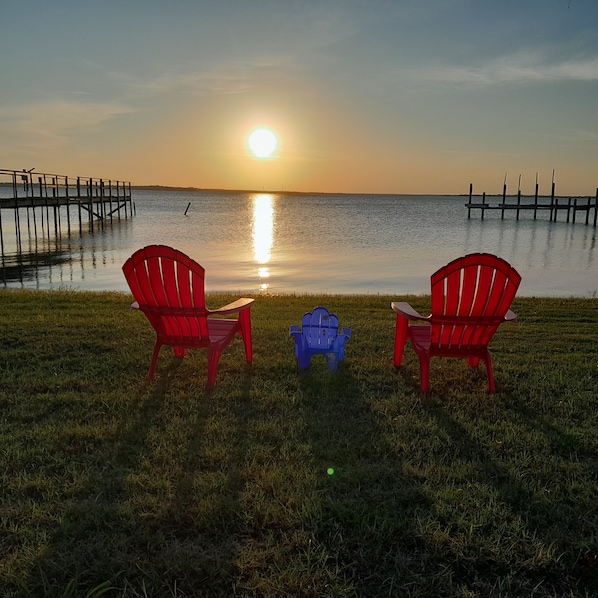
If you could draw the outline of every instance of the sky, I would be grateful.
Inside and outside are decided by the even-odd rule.
[[[594,195],[598,186],[598,0],[65,0],[0,0],[0,168],[129,181],[134,185],[345,193],[462,194],[473,184],[474,193],[501,193],[506,177],[509,192],[534,193],[537,176],[540,194],[549,194],[554,173],[557,194]],[[277,136],[278,146],[271,158],[256,158],[247,147],[247,136],[256,127],[269,127]]]

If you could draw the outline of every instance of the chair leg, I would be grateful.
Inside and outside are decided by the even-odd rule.
[[[488,393],[495,393],[495,386],[492,366],[491,361],[490,353],[488,352],[484,360],[486,368],[488,380]]]
[[[405,347],[408,337],[408,323],[407,319],[397,314],[396,320],[394,350],[394,366],[397,367],[401,365]]]
[[[428,356],[424,355],[419,355],[420,367],[420,373],[421,389],[423,394],[427,395],[429,391],[429,380],[430,364],[430,360]]]
[[[207,386],[212,386],[215,384],[221,350],[220,349],[210,348],[208,351],[208,371]]]
[[[156,341],[154,348],[150,365],[147,376],[147,380],[152,380],[154,376],[155,369],[157,361],[162,344],[160,342]]]
[[[251,329],[250,310],[248,309],[240,311],[238,319],[244,344],[247,362],[250,363],[252,362],[252,344]]]
[[[298,369],[308,369],[310,366],[311,358],[311,354],[307,351],[299,351],[297,355],[298,365]]]
[[[326,354],[327,365],[329,370],[333,371],[337,371],[338,369],[338,361],[339,363],[338,355],[335,353],[331,352]]]
[[[473,368],[476,368],[479,364],[480,359],[477,357],[469,357],[468,360],[468,365]]]

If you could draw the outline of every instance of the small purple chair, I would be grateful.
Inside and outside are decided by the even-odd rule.
[[[328,368],[333,371],[338,370],[338,363],[344,359],[345,342],[350,338],[351,328],[339,328],[338,316],[330,313],[325,307],[316,307],[313,311],[305,313],[302,319],[302,325],[291,325],[290,334],[295,340],[295,352],[299,369],[307,369],[310,365],[311,357],[316,354],[324,354],[327,361]]]

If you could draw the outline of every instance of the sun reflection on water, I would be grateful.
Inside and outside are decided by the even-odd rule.
[[[259,290],[264,292],[268,290],[269,284],[263,280],[269,278],[270,274],[269,268],[265,265],[270,261],[273,242],[274,216],[273,196],[269,194],[259,194],[253,197],[253,241],[254,259],[260,266],[258,269],[258,276],[260,280]]]

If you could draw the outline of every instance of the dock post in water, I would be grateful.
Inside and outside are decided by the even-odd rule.
[[[472,193],[473,185],[474,184],[470,183],[469,190],[469,198],[467,207],[468,209],[468,218],[469,220],[471,215],[471,211]]]
[[[556,221],[556,217],[557,211],[554,210],[555,190],[555,172],[553,168],[552,178],[551,191],[551,203],[550,220],[552,221]]]
[[[519,207],[521,204],[521,173],[519,176],[518,188],[517,199],[517,206],[516,219],[519,220],[520,213],[520,209]]]
[[[567,215],[566,222],[569,223],[570,221],[571,204],[572,198],[570,197],[568,198],[567,207]],[[574,209],[573,216],[573,222],[575,222],[575,211]],[[577,200],[576,199],[575,202],[575,206],[577,202]]]
[[[505,175],[503,185],[502,203],[504,207],[506,200],[507,180],[507,173],[505,173]],[[505,212],[504,208],[501,211],[501,220],[504,219],[504,214]]]
[[[538,172],[536,172],[535,194],[534,199],[535,208],[534,211],[534,220],[536,220],[538,204],[538,192],[539,188],[538,177]]]

